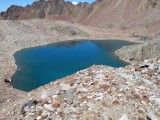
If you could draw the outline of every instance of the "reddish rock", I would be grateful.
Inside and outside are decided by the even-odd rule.
[[[138,111],[140,113],[144,113],[146,111],[142,108],[139,108]]]
[[[109,85],[105,84],[101,85],[100,84],[100,88],[105,90],[105,91],[109,89],[111,87]]]
[[[120,105],[119,101],[115,100],[117,101],[113,101],[112,104],[113,105]]]
[[[136,66],[135,69],[135,71],[141,71],[141,68],[138,66]]]
[[[54,103],[53,105],[52,103],[52,108],[59,108],[60,106],[60,104],[58,103]]]
[[[83,101],[88,101],[88,98],[85,96],[80,99]]]

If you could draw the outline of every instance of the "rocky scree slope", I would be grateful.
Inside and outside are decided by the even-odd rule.
[[[98,120],[96,119],[106,120],[160,120],[160,60],[156,59],[151,60],[146,60],[139,64],[133,66],[131,65],[124,68],[115,68],[104,66],[93,66],[87,69],[80,71],[75,74],[62,79],[39,88],[28,94],[28,100],[21,100],[14,104],[13,108],[6,109],[2,110],[4,114],[7,118],[18,119],[34,119],[38,120],[43,119],[47,120],[50,119],[59,120],[63,119],[68,120],[72,119],[73,120]]]
[[[120,49],[116,51],[116,55],[121,59],[128,62],[133,64],[138,63],[147,59],[156,58],[160,58],[160,41],[158,40],[156,40],[152,42],[148,41],[150,42],[146,42],[143,44],[129,46],[125,46]]]

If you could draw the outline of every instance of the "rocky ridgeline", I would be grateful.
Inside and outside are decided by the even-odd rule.
[[[10,110],[7,115],[13,118],[19,119],[34,120],[39,120],[43,119],[48,120],[87,120],[85,119],[92,120],[160,120],[160,60],[153,59],[155,60],[146,60],[142,63],[137,65],[131,66],[131,65],[124,68],[114,68],[103,66],[93,66],[85,70],[80,71],[73,75],[49,84],[38,89],[30,93],[29,94],[30,101],[26,102],[23,106],[21,105],[14,105],[14,108]]]
[[[45,18],[54,19],[67,20],[71,18],[73,18],[77,16],[82,14],[83,12],[84,11],[89,8],[90,4],[86,2],[80,2],[79,4],[75,5],[73,3],[64,1],[65,0],[38,0],[29,5],[25,6],[25,7],[14,5],[10,6],[5,12],[1,12],[0,15],[0,19],[7,20],[27,19],[34,18],[41,18],[41,19]]]

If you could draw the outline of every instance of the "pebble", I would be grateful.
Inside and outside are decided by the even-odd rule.
[[[155,98],[154,100],[157,105],[160,105],[160,98]]]
[[[158,119],[156,115],[151,111],[147,114],[147,118],[149,118],[151,120],[160,120],[160,119]]]
[[[128,118],[126,114],[123,114],[121,118],[118,120],[128,120]]]
[[[143,108],[139,108],[138,111],[140,113],[145,113],[145,110]]]
[[[38,115],[37,120],[39,120],[43,117],[39,116]]]
[[[51,105],[44,104],[44,108],[45,108],[51,111],[54,111],[54,107],[53,109]]]
[[[70,89],[70,85],[68,84],[63,84],[62,86],[62,90],[69,90]]]

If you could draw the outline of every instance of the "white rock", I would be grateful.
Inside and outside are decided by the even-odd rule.
[[[143,80],[146,84],[150,85],[154,84],[152,82],[146,79],[143,79]]]
[[[148,60],[144,60],[144,63],[148,63],[150,61]]]
[[[155,103],[158,105],[160,105],[160,98],[155,98]]]
[[[38,115],[37,120],[39,120],[43,117],[39,116]]]
[[[102,74],[98,74],[95,78],[99,80],[100,79],[104,79],[105,77],[106,76]]]
[[[150,96],[149,99],[150,102],[153,103],[155,102],[155,96]]]
[[[148,104],[144,101],[141,101],[141,103],[145,106]]]
[[[34,116],[36,114],[34,113],[27,113],[28,116]]]
[[[143,89],[141,90],[147,89],[143,86],[139,86],[138,89]]]
[[[54,95],[51,97],[55,98],[59,96],[58,95]]]
[[[54,107],[53,109],[51,105],[44,104],[44,106],[47,110],[54,111]]]
[[[49,95],[49,93],[47,91],[43,90],[41,94],[41,98],[44,99],[46,99]]]
[[[128,118],[126,114],[123,114],[121,118],[118,120],[128,120]]]
[[[60,87],[62,87],[62,90],[69,90],[70,89],[70,85],[68,84],[64,84]]]
[[[151,119],[152,120],[158,120],[157,116],[151,111],[147,114],[147,117]]]
[[[158,64],[158,73],[160,73],[160,64]]]
[[[160,70],[160,64],[158,64],[158,70]]]
[[[89,90],[86,88],[81,88],[80,91],[83,92],[87,92]]]

